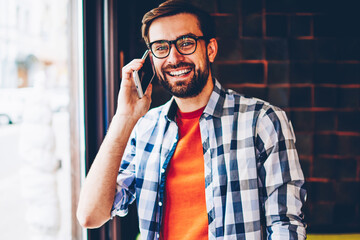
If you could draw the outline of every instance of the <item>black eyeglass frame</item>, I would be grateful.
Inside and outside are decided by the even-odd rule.
[[[198,40],[202,40],[200,39],[206,40],[205,36],[199,36],[193,35],[189,34],[191,35],[185,35],[181,36],[174,40],[160,40],[154,41],[148,44],[147,45],[147,46],[152,53],[155,58],[162,59],[168,57],[170,53],[172,46],[173,45],[174,45],[177,51],[182,55],[189,55],[193,54],[196,50],[197,48],[197,44]],[[190,53],[183,53],[179,50],[177,45],[176,42],[181,39],[183,39],[184,38],[191,38],[195,40],[195,46],[194,50]],[[169,49],[167,55],[163,57],[159,57],[154,53],[152,49],[152,45],[158,42],[164,42],[168,43],[169,47]]]

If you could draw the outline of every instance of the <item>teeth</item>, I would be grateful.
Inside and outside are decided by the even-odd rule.
[[[171,73],[168,73],[172,76],[178,76],[183,75],[191,71],[191,69],[185,69],[183,70],[169,72]]]

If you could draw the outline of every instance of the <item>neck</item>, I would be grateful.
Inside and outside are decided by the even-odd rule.
[[[194,97],[188,98],[180,98],[174,97],[177,104],[181,112],[192,112],[196,110],[206,106],[212,93],[214,86],[214,85],[211,74],[209,74],[209,77],[205,86],[201,93]]]

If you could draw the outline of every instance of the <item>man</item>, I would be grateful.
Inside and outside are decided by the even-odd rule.
[[[269,239],[306,239],[305,226],[301,210],[306,194],[303,188],[304,180],[295,147],[293,131],[283,111],[259,99],[246,98],[230,90],[225,90],[212,75],[210,64],[214,61],[218,48],[210,16],[198,9],[179,1],[167,1],[146,14],[143,19],[142,34],[149,47],[159,81],[173,96],[169,102],[148,112],[152,87],[147,90],[144,97],[139,100],[132,78],[132,72],[141,68],[144,61],[137,58],[123,68],[121,88],[119,93],[117,110],[107,134],[83,186],[78,207],[78,219],[83,226],[90,228],[99,227],[115,215],[126,215],[129,204],[136,199],[142,239],[260,239],[265,231]]]

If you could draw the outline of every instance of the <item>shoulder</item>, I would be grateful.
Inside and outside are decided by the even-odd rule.
[[[284,110],[264,100],[255,97],[251,97],[245,96],[234,91],[228,88],[225,92],[225,99],[224,106],[230,106],[234,107],[234,112],[238,112],[240,114],[250,114],[254,121],[254,125],[258,126],[265,123],[266,124],[272,123],[272,125],[280,125],[284,127],[289,124],[288,118]]]
[[[280,109],[266,101],[255,97],[250,97],[239,93],[231,89],[226,89],[225,92],[225,106],[227,105],[228,106],[232,105],[240,112],[257,112],[258,114],[262,113],[262,114],[266,113],[269,109],[280,110]]]

